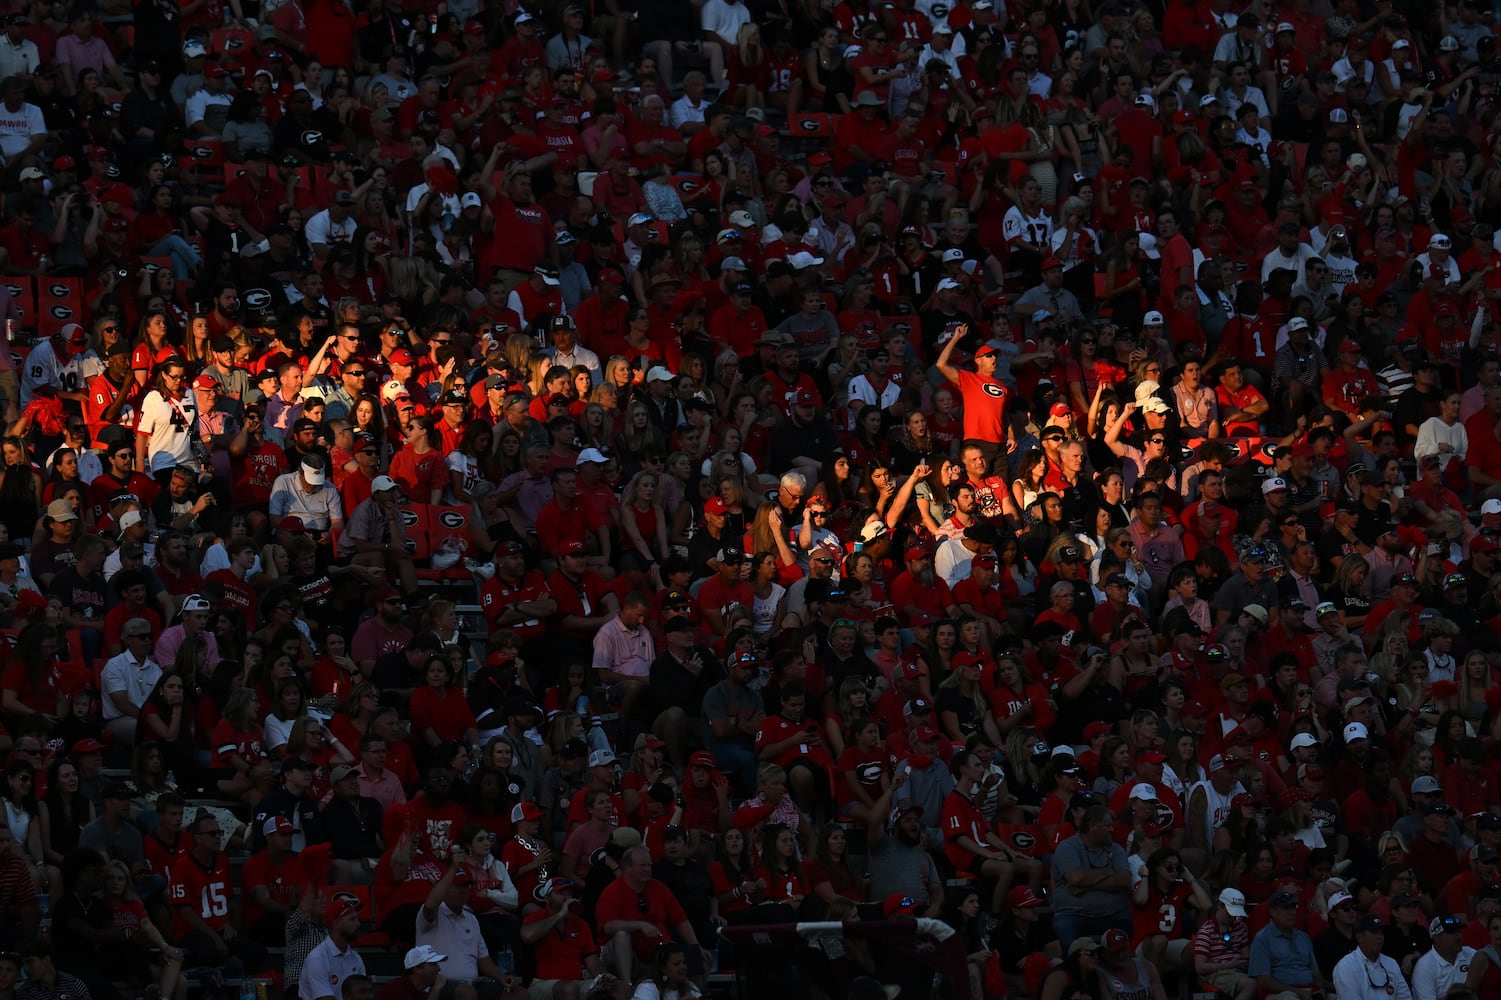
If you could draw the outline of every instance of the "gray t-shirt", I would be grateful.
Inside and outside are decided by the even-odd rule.
[[[754,718],[764,713],[764,703],[759,692],[750,689],[739,695],[731,689],[728,681],[721,681],[710,688],[703,698],[702,717],[705,723],[721,720],[739,721]],[[726,739],[718,738],[710,728],[708,742],[711,748],[721,745],[748,744],[753,742],[751,737],[737,733]]]
[[[144,844],[139,830],[130,822],[124,822],[118,831],[111,831],[101,816],[83,827],[78,836],[78,847],[104,852],[112,860],[118,860],[130,865],[144,860]]]
[[[1265,577],[1258,583],[1251,583],[1242,572],[1237,572],[1224,583],[1217,593],[1213,604],[1216,610],[1230,611],[1232,623],[1236,618],[1240,610],[1251,604],[1258,604],[1267,609],[1280,607],[1277,587],[1270,579]]]
[[[871,899],[884,899],[892,893],[900,893],[916,899],[922,908],[930,903],[928,886],[939,879],[932,857],[920,846],[909,846],[902,843],[893,835],[888,835],[873,844],[870,849],[871,887]]]
[[[1052,865],[1053,876],[1054,908],[1056,912],[1067,912],[1103,917],[1121,914],[1130,915],[1129,897],[1126,890],[1089,889],[1077,895],[1071,891],[1065,876],[1067,872],[1075,870],[1109,870],[1119,873],[1129,872],[1127,857],[1122,847],[1112,841],[1107,847],[1096,850],[1089,849],[1079,834],[1061,842],[1055,852]]]
[[[834,315],[827,310],[823,310],[811,316],[799,311],[788,317],[776,327],[777,331],[792,335],[797,342],[800,361],[805,364],[817,362],[839,338],[838,325]]]

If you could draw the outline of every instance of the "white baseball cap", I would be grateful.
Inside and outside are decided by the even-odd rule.
[[[376,493],[399,488],[399,484],[390,476],[382,475],[376,477],[372,480],[371,487],[372,493]]]
[[[1501,499],[1493,499],[1485,500],[1481,508],[1482,515],[1501,515]]]
[[[1163,313],[1159,311],[1154,310],[1148,312],[1143,318],[1142,322],[1143,326],[1156,325],[1163,325],[1165,321]]]
[[[409,971],[413,970],[423,965],[440,963],[447,960],[447,956],[436,951],[431,945],[424,944],[415,947],[407,951],[403,959],[404,968]]]
[[[1262,485],[1262,491],[1264,496],[1274,492],[1283,491],[1287,491],[1289,487],[1285,479],[1281,477],[1269,477]]]
[[[1290,743],[1290,749],[1294,750],[1309,747],[1314,747],[1318,746],[1318,741],[1312,734],[1305,732],[1300,732],[1293,737]]]
[[[1150,783],[1140,782],[1132,787],[1129,796],[1130,800],[1149,801],[1158,801],[1158,796],[1156,790]]]
[[[1364,724],[1357,722],[1351,722],[1344,727],[1343,732],[1343,736],[1346,744],[1361,739],[1367,739],[1369,734],[1367,728]]]
[[[1225,888],[1219,895],[1218,900],[1225,908],[1228,913],[1234,917],[1243,918],[1247,916],[1245,905],[1246,901],[1244,895],[1238,890],[1234,888]]]

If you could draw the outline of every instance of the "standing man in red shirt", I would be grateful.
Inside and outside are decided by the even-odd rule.
[[[981,345],[974,354],[975,372],[961,371],[950,360],[957,345],[969,332],[966,324],[958,328],[944,345],[936,363],[937,370],[950,382],[958,386],[963,406],[963,434],[966,444],[980,448],[988,470],[1007,439],[1005,408],[1009,390],[994,375],[998,361],[996,349],[988,343]]]

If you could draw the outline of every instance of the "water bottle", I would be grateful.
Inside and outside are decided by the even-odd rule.
[[[257,1000],[256,987],[254,980],[248,977],[241,976],[240,985],[240,1000]]]
[[[514,955],[511,949],[508,947],[495,954],[494,959],[497,967],[502,976],[509,976],[514,974],[515,968],[515,964]]]

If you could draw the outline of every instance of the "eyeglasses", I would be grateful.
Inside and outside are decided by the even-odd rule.
[[[101,328],[101,332],[119,332],[119,327],[115,325],[109,325]]]
[[[151,639],[150,633],[132,633],[125,636],[128,639]]]
[[[1165,444],[1165,439],[1161,437],[1154,437],[1146,440],[1146,443],[1151,444],[1159,444],[1157,445]]]
[[[176,381],[181,381],[185,377],[185,373],[171,374],[173,373],[164,372],[162,376],[165,379]]]

